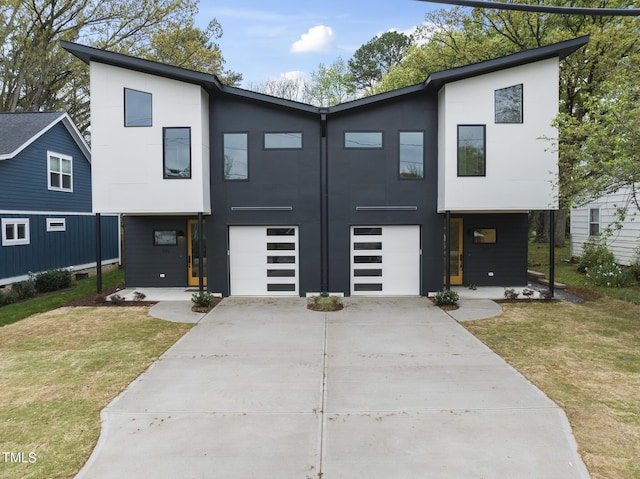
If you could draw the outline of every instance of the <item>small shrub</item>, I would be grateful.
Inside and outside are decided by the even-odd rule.
[[[71,275],[70,271],[58,269],[60,270],[53,270],[38,274],[35,277],[35,286],[38,292],[49,292],[67,288],[71,286]]]
[[[213,294],[206,292],[198,293],[193,293],[191,300],[195,305],[199,307],[208,308],[212,306],[214,301],[214,297]]]
[[[11,289],[8,289],[4,290],[0,290],[0,306],[3,306],[15,303],[17,301],[17,297],[15,293],[16,292]]]
[[[640,260],[638,260],[631,264],[629,268],[629,272],[634,276],[637,281],[640,281]]]
[[[134,291],[133,296],[133,300],[137,302],[143,301],[146,297],[147,296],[143,293],[136,291]]]
[[[459,296],[457,292],[449,290],[445,290],[436,293],[433,298],[433,301],[436,306],[449,305],[455,305],[459,299]]]
[[[597,265],[612,264],[615,262],[614,255],[608,249],[605,244],[597,240],[590,239],[583,245],[583,253],[578,260],[577,269],[580,272],[585,273],[588,268],[591,268]]]
[[[115,304],[116,305],[120,305],[124,303],[125,302],[125,298],[119,294],[115,293],[117,294],[113,294],[110,298],[111,303]]]
[[[518,298],[519,294],[519,292],[514,289],[505,289],[504,294],[504,298],[506,299],[513,300]]]
[[[331,311],[337,311],[343,309],[343,305],[341,297],[336,296],[310,296],[307,301],[307,308],[314,311],[322,311],[326,312]]]
[[[14,292],[16,301],[20,301],[35,297],[37,293],[36,287],[34,281],[29,280],[17,282],[12,284],[11,289]]]
[[[633,275],[628,268],[624,268],[614,263],[607,263],[595,265],[586,269],[586,275],[592,283],[598,286],[615,287],[624,287],[629,286],[635,282]]]

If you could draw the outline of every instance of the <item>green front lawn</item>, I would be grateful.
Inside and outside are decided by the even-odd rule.
[[[72,287],[63,291],[59,291],[45,294],[28,300],[0,307],[0,327],[14,323],[31,315],[44,312],[49,311],[64,305],[71,301],[89,296],[96,293],[96,277],[89,278],[72,282]],[[124,283],[124,270],[118,270],[109,272],[103,274],[103,290],[111,288],[120,284]]]

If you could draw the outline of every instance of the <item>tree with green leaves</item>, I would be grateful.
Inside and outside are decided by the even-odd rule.
[[[311,73],[311,80],[306,85],[304,96],[306,102],[318,106],[331,106],[355,99],[356,95],[352,75],[343,59],[339,57],[333,64],[326,66],[322,63],[318,66],[318,70]]]
[[[348,67],[357,88],[369,93],[375,86],[390,69],[400,63],[413,42],[413,37],[396,31],[389,31],[373,38],[356,50],[353,56],[348,62]]]
[[[96,0],[0,0],[0,111],[7,112],[19,111],[66,110],[82,132],[89,127],[88,91],[89,85],[88,68],[59,47],[59,40],[74,41],[109,50],[218,74],[224,80],[235,83],[241,78],[238,74],[223,71],[224,60],[215,41],[223,34],[220,26],[214,19],[204,31],[194,26],[194,19],[197,12],[197,2],[192,0],[119,0],[111,2]]]

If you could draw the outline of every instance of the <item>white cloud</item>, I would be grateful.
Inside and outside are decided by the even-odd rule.
[[[299,70],[296,70],[287,72],[281,74],[280,77],[284,78],[288,80],[298,80],[303,78],[306,76],[305,72]]]
[[[292,44],[291,51],[297,53],[301,52],[322,51],[327,51],[331,49],[333,42],[333,29],[330,27],[322,25],[318,25],[309,29],[307,33],[301,35],[300,39]]]

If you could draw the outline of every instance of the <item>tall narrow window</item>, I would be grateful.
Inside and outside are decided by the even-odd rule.
[[[29,218],[4,218],[1,220],[2,234],[2,246],[8,246],[25,245],[30,244],[29,222]]]
[[[127,88],[124,88],[124,121],[125,127],[147,127],[152,126],[152,94]]]
[[[495,123],[523,123],[523,85],[521,84],[500,89],[495,91]]]
[[[592,236],[598,235],[600,232],[600,216],[598,208],[593,208],[589,210],[589,235]]]
[[[72,157],[51,152],[48,152],[48,188],[51,190],[64,191],[73,192],[72,169]]]
[[[223,138],[224,146],[224,180],[248,180],[248,133],[226,133]]]
[[[424,132],[399,132],[399,172],[400,178],[409,179],[420,179],[424,177]]]
[[[163,129],[164,179],[187,179],[191,178],[191,158],[190,127],[168,127]]]
[[[485,125],[458,125],[458,176],[485,176],[486,172],[485,129]]]

